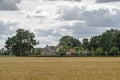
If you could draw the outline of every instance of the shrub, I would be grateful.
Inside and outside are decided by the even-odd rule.
[[[102,48],[97,48],[95,52],[96,52],[96,55],[102,55],[104,51],[103,50]]]
[[[111,55],[115,55],[114,56],[118,55],[119,51],[118,47],[113,46],[110,51]]]

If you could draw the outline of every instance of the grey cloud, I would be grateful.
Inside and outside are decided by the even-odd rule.
[[[65,35],[69,35],[73,36],[77,38],[90,37],[95,36],[93,35],[98,35],[105,31],[107,29],[104,27],[94,27],[86,26],[86,24],[79,22],[75,23],[73,25],[67,24],[60,26],[59,27],[59,28],[45,30],[37,29],[36,28],[35,33],[38,35],[36,36],[42,37],[46,37],[51,36],[55,38],[57,38],[56,42],[57,40],[58,42],[60,38]]]
[[[120,1],[120,0],[96,0],[97,3],[102,3],[113,2]]]
[[[20,3],[21,0],[0,0],[0,10],[18,10],[18,8],[16,4],[19,3]]]
[[[16,3],[19,3],[23,0],[12,0]]]
[[[60,6],[60,9],[57,10],[59,10],[57,14],[59,14],[59,15],[58,19],[69,20],[79,20],[80,18],[81,12],[82,10],[78,7],[72,7],[72,8],[68,6],[65,6],[61,8]]]
[[[52,36],[57,37],[61,36],[61,34],[58,30],[54,30],[52,29],[46,30],[36,29],[35,32],[36,32],[38,36],[50,36],[48,35]]]
[[[120,24],[119,25],[120,20],[120,10],[118,9],[119,10],[115,9],[115,11],[113,8],[112,12],[108,9],[103,9],[105,8],[91,11],[85,11],[82,13],[83,19],[84,20],[85,20],[87,25],[89,26],[102,27],[113,27],[111,26],[118,27]],[[111,13],[114,12],[116,13]]]
[[[86,26],[85,24],[78,22],[79,23],[75,23],[75,24],[71,26],[72,25],[65,25],[61,27],[65,29],[68,31],[72,31],[72,35],[75,37],[80,38],[87,37],[91,37],[95,35],[99,35],[100,34],[106,30],[105,27],[94,27]]]
[[[0,20],[0,34],[3,35],[9,35],[14,33],[16,29],[16,27],[15,26],[19,24],[17,21],[8,21]]]
[[[87,6],[81,7],[75,6],[73,7],[65,7],[63,8],[59,11],[58,12],[59,17],[56,19],[61,20],[69,21],[74,20],[83,21],[85,22],[87,26],[100,27],[112,27],[112,26],[116,27],[120,26],[119,21],[120,23],[120,9],[109,7],[112,9],[110,9],[106,7],[100,7],[97,9],[89,9],[89,7]]]
[[[100,34],[106,30],[104,27],[94,27],[84,26],[80,26],[82,25],[78,23],[78,24],[73,25],[73,30],[72,28],[73,32],[73,35],[79,38],[87,37],[91,37],[95,35],[99,35]]]

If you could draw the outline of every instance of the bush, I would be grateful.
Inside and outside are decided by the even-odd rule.
[[[115,56],[119,54],[119,50],[118,47],[113,46],[110,51],[111,55],[114,55]]]
[[[81,47],[78,46],[73,48],[77,51],[74,52],[78,55],[80,55],[83,51],[84,53],[84,49],[85,48]]]
[[[102,55],[104,52],[102,48],[97,48],[95,52],[97,56],[98,55]]]
[[[69,47],[67,46],[63,46],[59,48],[59,51],[61,55],[65,55],[69,49]]]

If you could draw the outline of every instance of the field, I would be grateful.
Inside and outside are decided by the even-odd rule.
[[[0,80],[120,80],[120,57],[75,57],[77,58],[73,57],[0,57]]]

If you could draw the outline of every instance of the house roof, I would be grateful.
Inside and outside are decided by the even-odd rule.
[[[48,52],[52,52],[50,53],[56,52],[56,48],[52,46],[45,46],[47,47],[43,48],[43,52],[47,53]]]

